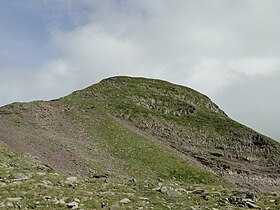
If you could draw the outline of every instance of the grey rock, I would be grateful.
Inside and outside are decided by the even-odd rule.
[[[201,197],[205,200],[210,200],[211,198],[211,196],[209,195],[202,195]]]
[[[41,182],[45,185],[53,185],[52,182],[51,182],[48,180],[44,180]]]
[[[129,181],[136,183],[138,181],[134,178]]]
[[[162,186],[154,189],[152,190],[155,190],[162,193],[166,193],[167,195],[176,197],[181,195],[180,192],[179,192],[171,187]]]
[[[121,204],[127,204],[131,202],[128,198],[125,198],[119,201]]]
[[[78,182],[78,181],[77,177],[67,177],[65,183],[66,184],[71,185],[69,186],[73,186],[77,184]]]
[[[240,206],[244,206],[245,204],[245,200],[244,202],[243,198],[239,197],[231,196],[233,197],[228,198],[228,201],[232,204]]]
[[[220,201],[222,204],[228,204],[229,203],[229,199],[227,198],[221,198]]]
[[[168,190],[169,189],[165,186],[161,186],[159,187],[152,189],[154,190],[162,193],[166,193]]]
[[[187,190],[183,188],[180,188],[176,190],[181,193],[186,193],[187,191]]]
[[[16,180],[20,180],[18,181],[22,180],[26,180],[30,178],[30,177],[22,173],[15,173],[17,174],[13,174],[12,178]]]
[[[52,200],[55,205],[59,204],[59,200],[56,198],[55,198]]]
[[[74,201],[67,204],[68,209],[69,208],[73,209],[77,209],[79,204],[76,202]]]
[[[250,208],[262,209],[257,205],[256,205],[252,199],[250,198],[245,199],[241,197],[231,196],[233,197],[231,197],[228,199],[230,203],[238,206],[243,206],[247,205]]]
[[[255,200],[257,196],[255,192],[253,191],[246,191],[245,193],[244,191],[245,197],[245,198],[252,199],[250,200]]]
[[[67,176],[66,181],[73,182],[77,182],[78,181],[77,177],[68,177]]]
[[[64,199],[58,199],[60,200],[55,199],[54,202],[55,205],[61,205],[61,206],[66,204],[64,203],[66,203]]]
[[[102,202],[101,204],[101,208],[104,208],[108,206],[108,203]]]
[[[209,194],[210,196],[214,196],[221,197],[222,196],[220,192],[210,192]]]
[[[114,205],[113,205],[109,207],[109,210],[118,210],[120,208],[118,206]]]
[[[193,191],[194,189],[194,187],[193,186],[189,186],[187,190],[189,191]]]
[[[276,192],[271,192],[270,195],[275,196],[280,196],[280,193]]]
[[[44,172],[37,172],[36,174],[40,176],[43,176],[47,174]]]
[[[7,202],[6,205],[8,207],[14,207],[13,203],[9,202]]]
[[[49,200],[53,197],[46,195],[48,196],[44,196],[42,197],[46,200]]]
[[[196,210],[196,208],[189,206],[190,207],[186,207],[186,210]]]
[[[144,197],[139,197],[140,200],[150,200],[148,198]]]
[[[78,198],[74,198],[74,201],[78,203],[80,203],[80,200]]]
[[[234,192],[234,196],[239,197],[246,199],[248,199],[255,200],[257,196],[256,192],[249,190],[251,191],[236,191]]]
[[[158,188],[154,188],[151,190],[158,191],[160,192],[161,188],[162,187],[156,187]]]
[[[168,190],[169,189],[165,186],[162,187],[161,186],[159,191],[163,193],[166,193]]]
[[[165,181],[161,178],[158,178],[159,183],[160,182],[161,182]]]
[[[9,202],[13,202],[11,203],[18,202],[19,202],[23,199],[20,197],[17,197],[13,198],[9,198],[5,199]]]
[[[167,191],[167,195],[171,196],[172,197],[179,197],[181,195],[178,191],[171,188],[172,189],[168,189]]]
[[[194,191],[195,194],[201,194],[205,192],[205,190],[201,188],[196,188]]]
[[[246,205],[250,208],[262,209],[260,207],[252,202],[248,201],[245,201]]]

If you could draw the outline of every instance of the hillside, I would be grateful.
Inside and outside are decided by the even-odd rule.
[[[2,161],[0,178],[2,191],[0,195],[0,207],[8,208],[7,203],[11,203],[15,207],[35,207],[64,208],[72,201],[84,209],[98,208],[117,209],[122,208],[171,209],[209,207],[221,209],[232,208],[241,209],[245,207],[269,207],[276,210],[280,204],[280,144],[275,141],[232,120],[214,103],[206,96],[194,90],[159,80],[124,77],[114,77],[102,81],[83,90],[77,91],[61,99],[46,102],[38,101],[27,103],[14,103],[0,108],[0,126],[1,156]],[[27,175],[24,180],[15,180],[14,174]],[[21,198],[17,201],[8,201],[12,197]],[[119,202],[127,197],[129,201]],[[74,178],[69,176],[78,177],[78,181]]]

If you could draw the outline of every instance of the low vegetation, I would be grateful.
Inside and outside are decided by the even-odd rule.
[[[163,81],[140,78],[117,77],[107,79],[97,84],[63,98],[49,102],[40,101],[28,103],[17,103],[0,108],[0,154],[0,208],[7,209],[66,209],[207,209],[244,209],[248,208],[265,209],[280,209],[279,189],[280,147],[278,143],[232,120],[207,97],[191,89]]]

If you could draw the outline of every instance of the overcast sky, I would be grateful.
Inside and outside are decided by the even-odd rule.
[[[24,0],[2,0],[0,6],[0,106],[17,101],[28,101],[38,99],[51,99],[66,95],[77,89],[83,88],[110,76],[121,75],[141,76],[161,79],[191,87],[207,95],[223,109],[230,117],[271,137],[280,140],[280,43],[279,39],[280,1],[266,0]]]

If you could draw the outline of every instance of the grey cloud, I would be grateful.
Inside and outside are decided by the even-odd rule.
[[[272,94],[263,95],[268,99],[260,105],[254,105],[262,96],[262,91],[272,88],[274,92],[280,89],[276,86],[271,87],[272,83],[279,84],[280,80],[278,76],[280,69],[279,55],[280,44],[279,40],[280,30],[278,26],[280,1],[244,0],[198,0],[194,1],[170,0],[144,0],[140,1],[132,0],[118,0],[90,1],[84,0],[74,3],[67,3],[67,9],[70,17],[79,20],[69,29],[52,28],[50,43],[56,53],[56,58],[32,73],[29,80],[21,79],[10,79],[10,84],[18,84],[14,87],[23,87],[32,89],[30,94],[10,92],[12,95],[27,99],[44,96],[49,97],[58,97],[58,94],[64,95],[77,88],[82,88],[109,76],[118,75],[144,76],[158,78],[192,87],[210,96],[233,117],[270,135],[280,139],[280,134],[275,125],[279,124],[279,120],[270,114],[271,106],[270,100],[274,104],[272,108],[278,113],[280,101]],[[1,87],[9,84],[0,79]],[[46,82],[35,82],[41,78]],[[238,100],[243,103],[241,108]],[[235,103],[229,102],[234,98]]]
[[[228,114],[238,121],[240,121],[245,124],[278,140],[280,140],[279,129],[279,118],[280,114],[279,105],[279,97],[278,97],[280,90],[279,81],[280,83],[280,73],[278,70],[267,75],[263,75],[247,76],[241,75],[232,83],[226,88],[219,93],[213,94],[212,98],[221,105],[223,109],[227,111]]]
[[[21,71],[11,70],[4,72],[0,72],[0,98],[1,106],[12,102],[22,102],[34,100],[48,100],[66,95],[70,93],[75,89],[79,88],[81,84],[77,84],[76,82],[75,76],[70,73],[64,61],[57,60],[51,62],[47,65],[35,70],[26,70],[21,69]]]

